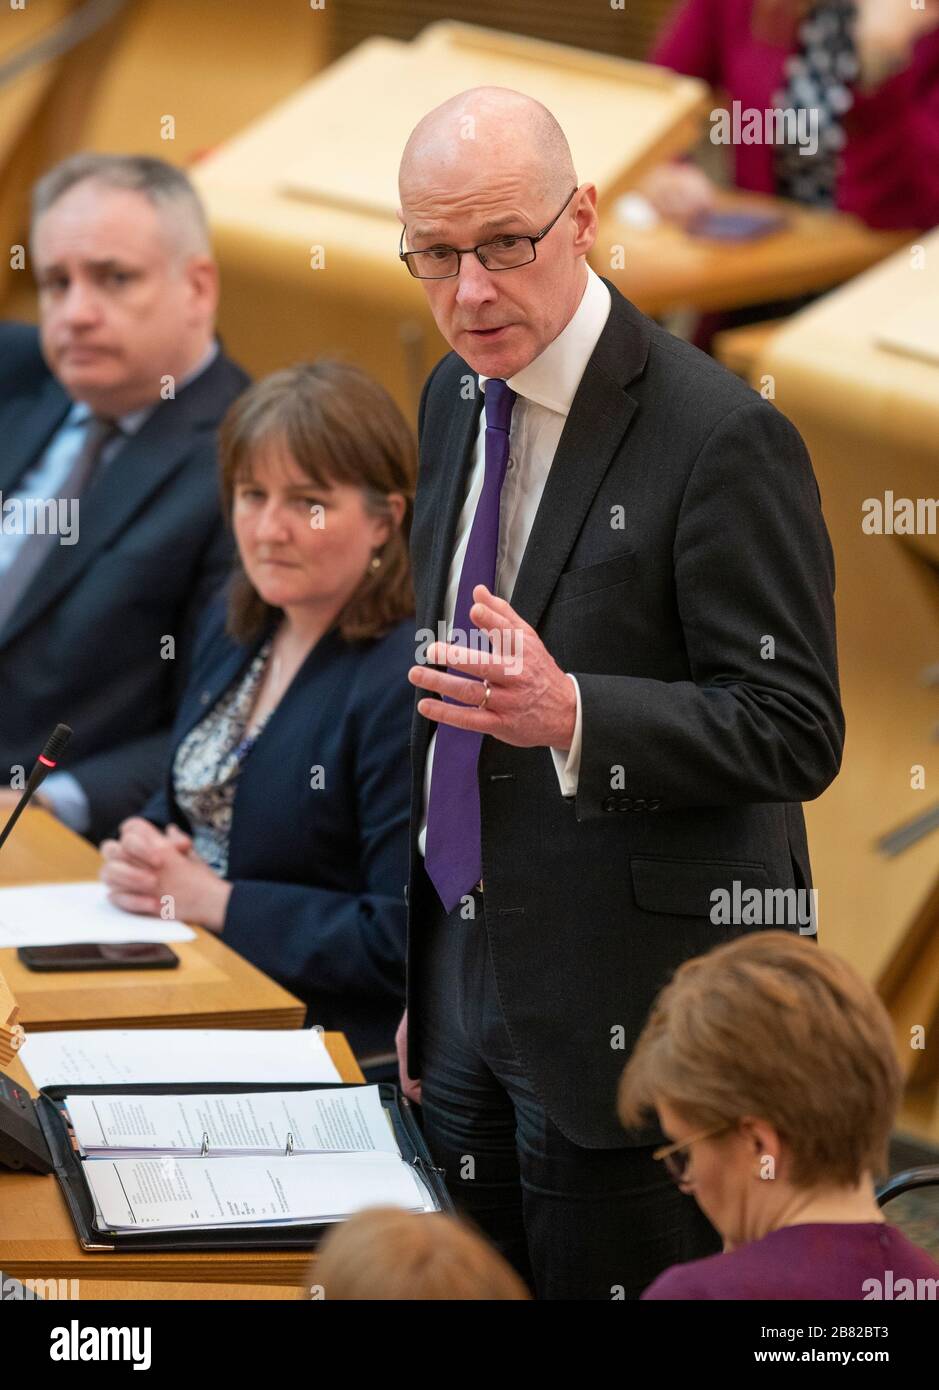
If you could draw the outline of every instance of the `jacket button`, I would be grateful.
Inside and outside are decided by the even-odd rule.
[[[609,796],[602,802],[602,810],[610,812],[618,809],[618,803],[617,798],[613,796]]]
[[[200,695],[200,703],[204,706],[208,704],[211,698],[211,692],[208,690],[203,690]]]
[[[403,897],[406,904],[408,904],[409,900],[408,895],[408,884],[405,884],[403,888]]]

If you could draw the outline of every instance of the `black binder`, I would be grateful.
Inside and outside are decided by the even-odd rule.
[[[170,1232],[141,1230],[100,1232],[95,1225],[94,1205],[83,1172],[85,1160],[74,1148],[59,1104],[68,1096],[84,1094],[105,1095],[137,1094],[141,1095],[247,1093],[349,1089],[357,1083],[292,1083],[213,1083],[89,1085],[55,1085],[42,1088],[35,1102],[36,1115],[50,1152],[53,1170],[62,1188],[82,1250],[100,1252],[273,1249],[314,1248],[323,1234],[336,1223],[215,1229],[209,1228]],[[389,1115],[403,1160],[417,1168],[439,1210],[450,1211],[453,1205],[443,1181],[443,1170],[435,1168],[407,1100],[393,1084],[385,1082],[378,1085],[381,1103]]]

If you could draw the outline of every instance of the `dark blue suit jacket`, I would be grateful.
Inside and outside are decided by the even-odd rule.
[[[414,660],[414,623],[412,618],[398,623],[382,639],[347,645],[334,628],[321,639],[298,672],[241,767],[233,809],[227,877],[233,884],[221,939],[308,1004],[308,1023],[345,1031],[359,1057],[393,1050],[395,1029],[403,1009],[406,914],[404,894],[408,865],[409,774],[408,747],[413,695],[406,673]],[[172,793],[172,759],[181,741],[254,658],[269,629],[250,644],[238,645],[226,634],[224,605],[220,599],[208,610],[198,636],[190,678],[173,731],[165,789],[149,801],[142,814],[163,828],[169,821],[190,828]]]
[[[187,660],[199,615],[230,569],[232,548],[220,513],[215,431],[228,406],[249,382],[244,372],[221,352],[212,364],[173,399],[161,403],[100,478],[81,510],[79,540],[72,546],[56,546],[0,634],[0,777],[6,782],[15,763],[30,769],[54,726],[62,720],[75,731],[61,767],[75,775],[90,802],[90,837],[99,841],[145,801],[159,784],[175,709],[185,681]],[[46,447],[73,403],[42,360],[35,327],[0,323],[0,492],[9,493]],[[165,659],[167,636],[175,639],[175,656]]]

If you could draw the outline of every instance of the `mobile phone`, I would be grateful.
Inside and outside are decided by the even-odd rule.
[[[758,240],[786,226],[786,218],[777,213],[758,211],[714,211],[703,214],[687,228],[691,235],[722,241],[741,242]]]
[[[17,953],[20,961],[28,968],[35,971],[65,971],[175,968],[179,965],[179,957],[165,943],[74,943],[74,944],[19,948]]]

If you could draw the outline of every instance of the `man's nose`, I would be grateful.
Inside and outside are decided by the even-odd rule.
[[[77,279],[71,282],[61,305],[61,311],[65,320],[73,325],[94,323],[100,316],[100,300],[93,286],[82,280]]]
[[[491,273],[482,266],[475,254],[471,253],[462,255],[455,301],[463,308],[473,308],[495,300],[497,296]]]

